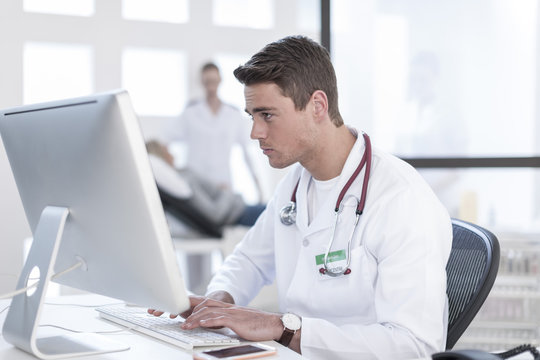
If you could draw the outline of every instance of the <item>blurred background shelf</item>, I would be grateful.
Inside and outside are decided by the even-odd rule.
[[[515,233],[495,232],[499,239],[501,247],[501,256],[498,276],[493,289],[474,320],[454,348],[472,348],[490,351],[497,351],[510,348],[525,343],[529,343],[538,346],[540,342],[540,234],[530,233]]]

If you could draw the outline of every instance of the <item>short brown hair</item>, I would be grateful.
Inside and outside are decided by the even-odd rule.
[[[281,90],[284,96],[291,98],[297,110],[304,110],[312,94],[317,90],[321,90],[325,92],[328,99],[329,116],[337,128],[342,125],[343,121],[338,108],[338,96],[336,75],[328,51],[323,47],[307,37],[301,36],[289,36],[267,45],[257,53],[245,64],[238,67],[234,72],[235,77],[243,84],[247,86],[260,83],[275,83]]]

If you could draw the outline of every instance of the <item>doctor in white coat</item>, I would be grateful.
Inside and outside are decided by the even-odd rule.
[[[245,85],[246,111],[253,117],[252,138],[258,140],[272,167],[281,168],[292,165],[291,170],[279,185],[266,210],[211,281],[206,297],[191,297],[192,311],[182,315],[187,317],[184,328],[228,326],[245,339],[256,341],[273,339],[311,359],[404,359],[425,357],[445,348],[447,320],[446,275],[445,268],[451,246],[451,223],[448,214],[419,174],[403,161],[370,146],[368,137],[344,125],[338,110],[335,73],[325,48],[304,37],[288,37],[268,45],[235,71],[235,76]],[[245,307],[263,286],[277,281],[280,311],[279,315]],[[291,199],[296,203],[296,220],[286,214]],[[366,204],[357,208],[362,199]],[[157,316],[162,312],[150,310]]]

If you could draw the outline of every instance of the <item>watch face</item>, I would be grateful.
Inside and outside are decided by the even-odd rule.
[[[289,313],[283,315],[282,320],[284,326],[288,329],[295,331],[301,328],[301,319],[296,315]]]

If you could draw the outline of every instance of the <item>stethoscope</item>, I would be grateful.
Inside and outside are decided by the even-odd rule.
[[[336,277],[342,275],[347,275],[351,273],[351,269],[349,267],[351,259],[350,257],[352,238],[360,217],[362,215],[365,205],[368,184],[371,167],[372,152],[370,139],[368,135],[363,133],[365,144],[365,150],[362,158],[358,166],[350,178],[344,186],[337,199],[335,210],[335,220],[332,232],[332,236],[325,253],[323,267],[319,269],[320,274]],[[366,166],[363,182],[360,201],[357,201],[356,216],[353,229],[349,236],[346,257],[346,263],[345,267],[341,267],[337,270],[328,267],[328,260],[331,249],[334,242],[337,224],[339,220],[339,215],[342,209],[342,201],[346,193],[364,166]],[[280,219],[283,224],[289,226],[296,223],[296,195],[300,180],[299,179],[292,193],[290,202],[281,209],[280,214]]]

